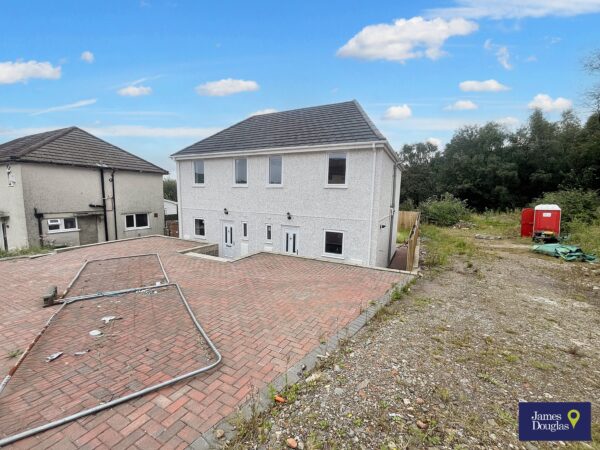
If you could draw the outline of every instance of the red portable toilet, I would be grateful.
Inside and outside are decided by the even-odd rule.
[[[534,212],[534,208],[523,208],[521,216],[521,237],[533,237]]]
[[[543,204],[535,206],[534,217],[534,224],[533,229],[534,235],[537,233],[550,232],[554,233],[554,237],[558,237],[560,234],[561,210],[559,206],[554,204]]]

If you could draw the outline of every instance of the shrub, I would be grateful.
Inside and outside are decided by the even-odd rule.
[[[465,201],[454,197],[451,193],[447,193],[439,197],[431,197],[420,204],[419,208],[425,221],[441,226],[451,226],[462,220],[467,220],[470,216],[470,212]]]
[[[540,204],[556,204],[560,206],[562,222],[566,224],[567,229],[570,222],[580,222],[590,224],[600,217],[600,196],[596,191],[577,189],[570,190],[563,190],[554,192],[546,193],[540,198],[535,201],[533,205]]]

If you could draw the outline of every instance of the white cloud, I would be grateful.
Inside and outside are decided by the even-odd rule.
[[[532,56],[527,57],[525,61],[528,62],[537,62],[538,60],[536,56],[534,55],[530,55]]]
[[[444,109],[449,110],[474,110],[478,108],[477,104],[470,100],[459,100],[454,103],[445,107]]]
[[[210,96],[225,96],[248,91],[257,91],[260,87],[256,81],[227,78],[217,81],[209,82],[199,85],[195,89],[199,95]]]
[[[474,22],[459,18],[448,20],[437,18],[429,20],[417,16],[410,19],[398,19],[392,24],[385,23],[366,26],[337,51],[337,55],[343,57],[352,57],[361,59],[374,60],[380,59],[398,62],[404,62],[409,59],[426,57],[433,60],[437,59],[445,54],[442,48],[446,40],[453,36],[465,36],[477,30],[479,26]]]
[[[57,106],[37,111],[31,114],[33,116],[49,113],[56,112],[65,111],[75,109],[94,104],[97,102],[97,99],[87,99],[64,105]]]
[[[383,117],[386,120],[403,120],[408,118],[412,116],[412,109],[406,104],[396,106],[392,106],[387,109]]]
[[[13,61],[0,62],[0,84],[11,84],[21,82],[25,82],[30,79],[36,78],[41,79],[59,79],[61,76],[61,66],[54,67],[50,62],[40,62],[33,60],[25,62],[23,61]]]
[[[163,138],[184,138],[199,139],[207,137],[221,130],[220,128],[184,127],[151,127],[132,125],[113,125],[111,126],[81,126],[81,128],[95,135],[105,137],[140,137]],[[68,125],[45,127],[13,128],[9,129],[4,128],[0,128],[0,136],[12,138],[24,136],[67,127]]]
[[[82,60],[88,63],[93,63],[95,59],[95,58],[94,54],[90,51],[83,51],[80,57],[81,59]]]
[[[117,91],[118,94],[122,96],[128,96],[132,97],[143,96],[148,95],[152,93],[152,88],[147,86],[140,86],[133,85],[127,86],[122,88]]]
[[[251,116],[261,115],[268,114],[278,112],[278,110],[273,108],[268,108],[260,110],[254,112],[249,115]]]
[[[114,137],[141,137],[164,138],[193,138],[198,139],[207,137],[219,131],[220,128],[184,127],[152,127],[133,125],[112,125],[114,126],[91,127],[82,127],[87,131],[97,136]]]
[[[462,91],[469,92],[496,92],[509,90],[510,88],[504,85],[493,79],[488,79],[490,80],[480,81],[471,80],[462,82],[458,85]]]
[[[442,142],[440,139],[433,137],[431,137],[426,140],[426,142],[427,142],[433,145],[434,145],[439,149],[441,148]]]
[[[498,124],[511,128],[515,127],[520,123],[519,119],[509,116],[505,117],[495,120]]]
[[[545,112],[563,111],[572,108],[572,101],[568,99],[561,97],[557,97],[556,99],[552,99],[549,95],[545,94],[537,94],[533,99],[527,106],[531,109],[539,109]]]
[[[510,61],[510,53],[507,47],[494,44],[491,39],[487,39],[484,43],[484,48],[489,51],[495,51],[495,55],[497,59],[501,66],[510,71],[513,67]]]
[[[512,65],[509,60],[510,58],[510,54],[507,47],[505,46],[501,46],[496,53],[496,56],[498,61],[506,70],[510,70],[512,69]]]
[[[462,17],[474,19],[482,18],[499,19],[516,19],[529,17],[536,18],[551,16],[573,16],[600,12],[600,0],[455,0],[456,7],[430,9],[427,15],[446,17]]]

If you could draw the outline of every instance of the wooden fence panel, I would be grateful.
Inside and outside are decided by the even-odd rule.
[[[407,243],[406,266],[406,270],[412,271],[415,263],[415,258],[418,258],[417,249],[420,230],[420,212],[416,211],[401,211],[399,215],[398,226],[398,230],[403,229],[410,228],[410,234]]]

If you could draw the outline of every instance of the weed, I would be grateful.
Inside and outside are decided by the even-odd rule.
[[[450,401],[451,397],[450,391],[445,387],[440,387],[436,390],[437,394],[437,395],[440,399],[442,402],[447,403]]]
[[[493,376],[486,372],[479,372],[478,374],[477,372],[477,377],[482,380],[491,384],[497,385],[499,383],[498,382]]]
[[[21,349],[16,349],[8,352],[7,357],[8,358],[10,359],[19,357],[23,352]]]
[[[519,359],[519,357],[509,352],[509,353],[504,354],[503,356],[506,361],[510,363],[514,363],[518,361]]]

